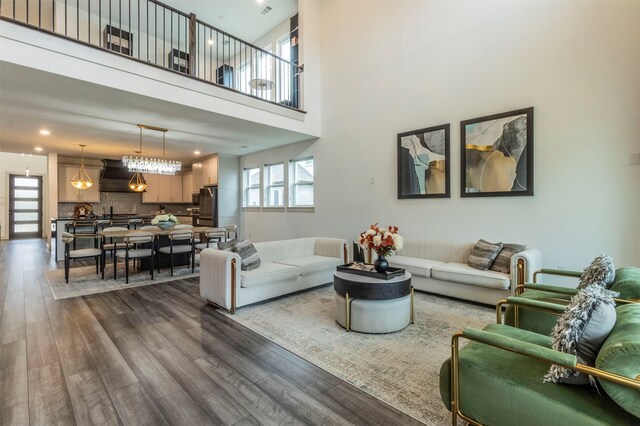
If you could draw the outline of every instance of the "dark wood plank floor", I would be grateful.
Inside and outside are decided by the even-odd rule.
[[[45,271],[63,267],[51,259],[43,240],[16,240],[0,244],[0,424],[53,424],[160,424],[198,425],[203,424],[245,425],[274,424],[349,424],[410,425],[418,422],[298,357],[217,312],[199,298],[197,278],[59,301],[54,301],[45,278]]]

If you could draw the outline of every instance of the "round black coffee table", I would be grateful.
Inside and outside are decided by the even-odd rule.
[[[352,330],[367,333],[388,333],[401,330],[414,321],[413,290],[411,283],[411,275],[408,271],[402,276],[389,280],[379,279],[361,275],[343,272],[334,272],[334,283],[336,310],[336,321],[348,331]]]

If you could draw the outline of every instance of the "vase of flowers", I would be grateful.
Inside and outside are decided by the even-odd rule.
[[[151,224],[157,226],[163,230],[167,230],[172,228],[180,222],[174,215],[170,214],[161,214],[157,215],[152,219]]]
[[[378,257],[374,264],[376,271],[383,273],[388,269],[389,265],[386,256],[392,255],[395,252],[402,249],[403,245],[403,237],[399,235],[397,226],[390,226],[387,228],[379,228],[377,223],[372,225],[364,232],[360,234],[359,245],[361,248],[375,251]]]

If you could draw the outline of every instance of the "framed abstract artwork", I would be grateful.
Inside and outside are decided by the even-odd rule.
[[[397,156],[398,166],[398,199],[415,198],[450,198],[450,139],[449,135],[450,124],[437,126],[398,134],[397,138],[398,150]]]
[[[502,196],[534,196],[533,130],[533,107],[467,120],[461,122],[461,197]]]

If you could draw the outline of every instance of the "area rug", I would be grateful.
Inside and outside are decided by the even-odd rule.
[[[450,423],[450,414],[442,403],[439,392],[439,372],[441,364],[450,356],[450,341],[452,333],[464,327],[474,327],[481,328],[494,321],[494,309],[416,292],[415,297],[415,323],[399,332],[382,335],[363,334],[355,332],[348,333],[335,322],[334,290],[331,285],[259,305],[240,308],[235,315],[227,315],[232,319],[330,373],[344,380],[428,425],[442,425]]]
[[[65,283],[64,274],[64,269],[59,269],[52,271],[48,271],[45,275],[54,298],[56,300],[112,291],[161,283],[179,279],[194,277],[200,275],[197,266],[194,274],[185,266],[174,267],[174,276],[170,276],[170,268],[164,268],[154,272],[154,277],[152,281],[148,271],[134,271],[130,266],[129,284],[125,283],[125,273],[124,264],[118,267],[117,280],[113,280],[113,268],[108,266],[105,272],[105,279],[101,280],[101,275],[95,273],[95,266],[70,267],[69,283]]]

